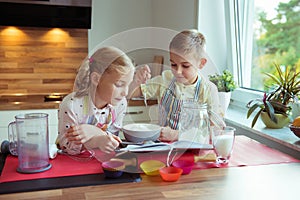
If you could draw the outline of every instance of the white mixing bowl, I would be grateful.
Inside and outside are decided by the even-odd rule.
[[[123,127],[123,133],[126,140],[132,142],[136,142],[153,141],[157,140],[160,134],[161,128],[160,126],[155,124],[138,123],[134,123],[132,124],[128,124],[124,126]]]

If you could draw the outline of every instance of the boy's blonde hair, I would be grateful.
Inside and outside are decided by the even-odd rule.
[[[204,55],[205,46],[206,42],[204,35],[194,29],[188,29],[190,30],[185,30],[181,32],[174,36],[171,42],[170,41],[169,49],[174,51],[174,50],[178,53],[186,55],[191,53],[195,55],[198,59],[202,58]]]
[[[76,96],[83,96],[88,94],[91,83],[90,77],[91,73],[96,72],[101,75],[105,73],[117,72],[120,76],[128,74],[130,71],[135,69],[135,68],[131,60],[124,52],[117,48],[109,46],[110,47],[104,47],[97,50],[90,58],[86,58],[82,63],[78,71],[77,76],[75,81],[74,90],[76,92]]]

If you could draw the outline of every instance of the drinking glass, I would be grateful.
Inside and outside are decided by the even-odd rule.
[[[229,160],[231,156],[234,144],[235,136],[235,128],[228,126],[227,126],[223,129],[215,129],[213,132],[213,142],[214,148],[217,158],[217,163],[220,164],[228,164]]]

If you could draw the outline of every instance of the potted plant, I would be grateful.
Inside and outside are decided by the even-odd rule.
[[[235,90],[237,86],[235,82],[232,74],[229,70],[225,69],[222,74],[209,75],[209,80],[214,83],[217,87],[219,92],[230,92]]]
[[[229,105],[231,96],[231,92],[235,90],[237,87],[236,81],[235,83],[232,73],[229,70],[225,69],[222,74],[209,75],[209,80],[216,85],[219,93],[219,101],[224,114],[224,116]]]
[[[292,121],[297,117],[300,116],[300,99],[299,101],[300,97],[300,93],[298,96],[299,97],[296,97],[294,101],[290,103],[290,105],[292,109],[292,118],[291,122]]]
[[[248,110],[247,115],[248,119],[257,108],[258,110],[254,117],[252,121],[251,127],[253,128],[256,123],[259,116],[268,128],[281,128],[287,125],[290,121],[289,116],[291,113],[291,107],[288,103],[292,102],[299,92],[300,90],[300,79],[299,81],[300,72],[296,72],[296,70],[291,67],[284,67],[284,65],[282,70],[279,65],[275,64],[276,69],[278,76],[268,73],[264,73],[269,77],[270,77],[273,83],[270,87],[270,92],[265,92],[262,99],[255,99],[248,102],[247,106]]]

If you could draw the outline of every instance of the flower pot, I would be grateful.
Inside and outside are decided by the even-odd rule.
[[[219,101],[221,108],[221,110],[223,114],[223,116],[225,116],[227,109],[230,103],[231,96],[231,92],[218,92]]]
[[[261,112],[261,116],[260,114],[261,119],[268,129],[269,128],[278,129],[282,128],[287,125],[288,125],[290,120],[289,117],[286,116],[281,114],[275,114],[276,120],[277,118],[277,123],[273,122],[270,118],[268,114],[265,112]]]

